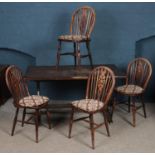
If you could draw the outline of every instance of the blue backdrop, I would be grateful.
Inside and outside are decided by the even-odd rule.
[[[22,52],[6,51],[0,49],[0,64],[15,64],[21,67],[25,71],[28,65],[55,65],[56,63],[57,39],[59,35],[69,33],[69,27],[73,11],[79,7],[86,5],[92,6],[96,12],[96,23],[91,37],[92,39],[91,46],[94,64],[115,64],[121,69],[125,69],[129,61],[131,61],[134,57],[143,56],[148,58],[154,66],[155,62],[154,58],[155,54],[155,40],[154,36],[155,32],[155,3],[0,3],[0,47],[4,47],[16,49]],[[75,82],[53,82],[42,84],[42,93],[56,99],[75,99],[84,97],[85,93],[85,82]],[[61,64],[66,65],[73,64],[73,57],[63,57],[61,60]],[[150,99],[154,99],[153,91],[155,83],[152,77],[151,84],[148,95]],[[35,93],[34,83],[30,85],[32,93]],[[65,48],[71,48],[72,46],[66,44]],[[82,63],[87,64],[87,60],[83,60]]]

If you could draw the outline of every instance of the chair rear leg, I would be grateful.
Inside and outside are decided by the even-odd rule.
[[[48,108],[47,106],[46,114],[48,123],[49,129],[51,129],[51,115],[48,109]]]
[[[89,116],[90,122],[90,126],[91,134],[92,148],[93,149],[95,149],[95,145],[94,142],[95,144],[94,134],[95,130],[94,132],[94,125],[93,114],[90,114]]]
[[[130,114],[131,102],[131,97],[129,95],[128,100],[128,111]]]
[[[72,108],[70,120],[69,127],[69,133],[68,138],[71,138],[72,127],[73,125],[74,111],[75,111],[73,106]]]
[[[13,124],[11,135],[12,137],[14,135],[14,131],[16,126],[18,116],[19,108],[16,108],[16,111],[14,119]]]
[[[86,41],[86,46],[88,53],[89,58],[91,67],[93,68],[92,53],[91,55],[90,46],[90,41]]]
[[[117,93],[114,93],[113,101],[111,102],[113,102],[112,105],[111,120],[112,123],[113,121],[113,115],[116,108],[117,97]]]
[[[144,114],[144,118],[147,118],[145,105],[143,97],[143,95],[139,96],[141,97],[141,99],[143,110]]]
[[[110,138],[110,133],[108,124],[107,113],[105,110],[103,113],[105,126],[106,128],[107,134]]]
[[[22,124],[22,128],[24,125],[26,112],[26,108],[24,108],[23,111]]]

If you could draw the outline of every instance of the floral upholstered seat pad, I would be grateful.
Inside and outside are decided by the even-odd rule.
[[[28,96],[21,99],[20,99],[19,103],[21,106],[28,107],[32,107],[39,106],[49,101],[49,98],[45,96],[33,95],[32,96]]]
[[[116,89],[117,92],[128,94],[138,94],[142,93],[143,90],[144,89],[139,86],[135,85],[124,85],[122,86],[118,86]]]
[[[85,111],[91,112],[101,109],[104,105],[104,103],[100,101],[92,99],[84,99],[80,100],[77,100],[72,102],[72,105],[75,107]]]
[[[58,37],[60,38],[58,39],[65,40],[74,41],[78,41],[87,40],[87,37],[82,35],[62,35]]]

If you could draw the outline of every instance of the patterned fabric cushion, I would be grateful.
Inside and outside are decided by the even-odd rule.
[[[60,40],[75,41],[78,41],[87,40],[87,37],[82,35],[62,35],[60,36],[59,37]]]
[[[91,112],[101,109],[104,105],[104,103],[100,101],[92,99],[84,99],[80,100],[74,101],[72,103],[73,106],[82,110],[86,111]]]
[[[116,88],[116,91],[121,93],[130,94],[138,94],[142,93],[143,90],[144,89],[139,86],[135,85],[122,85],[124,86],[120,86]]]
[[[21,99],[19,102],[20,105],[26,107],[33,107],[41,105],[49,101],[49,98],[44,96],[32,95],[33,96],[28,96]]]

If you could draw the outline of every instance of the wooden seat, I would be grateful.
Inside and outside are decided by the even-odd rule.
[[[74,65],[76,66],[80,66],[81,62],[81,58],[85,58],[88,57],[90,62],[90,65],[93,66],[92,57],[90,49],[90,36],[92,31],[94,27],[95,21],[95,13],[93,9],[93,8],[86,6],[79,8],[74,12],[72,16],[72,20],[70,26],[70,34],[66,35],[62,35],[58,37],[58,42],[57,61],[57,67],[59,66],[60,62],[60,57],[64,55],[70,55],[74,56]],[[62,52],[62,42],[72,42],[73,44],[74,51],[68,52]],[[82,42],[86,44],[87,52],[87,54],[81,54],[80,47],[80,43],[82,43]]]
[[[23,127],[25,122],[26,109],[32,109],[36,112],[33,113],[35,118],[36,137],[36,141],[38,144],[38,126],[40,113],[40,109],[46,109],[47,118],[49,127],[50,130],[51,128],[50,118],[50,114],[48,111],[48,104],[49,98],[45,96],[32,95],[32,97],[29,93],[28,88],[26,82],[23,77],[22,74],[21,70],[15,66],[9,66],[6,71],[6,82],[9,89],[12,95],[13,99],[14,106],[16,107],[16,111],[13,124],[11,136],[12,135],[13,137],[14,133],[14,132],[17,121],[19,110],[19,109],[23,109],[23,113],[22,124]]]
[[[98,67],[93,70],[90,74],[88,78],[87,85],[86,95],[85,99],[73,101],[72,104],[72,111],[70,120],[69,133],[69,138],[71,138],[72,125],[74,121],[83,120],[90,123],[91,135],[92,142],[92,146],[93,150],[95,148],[94,135],[94,131],[98,128],[104,124],[105,124],[108,136],[110,136],[110,134],[108,126],[107,109],[109,101],[113,92],[113,91],[115,84],[115,76],[112,70],[107,67],[101,66],[103,67]],[[103,114],[104,118],[104,123],[98,124],[95,123],[93,119],[94,114],[98,112],[100,112]],[[73,120],[75,110],[76,111],[80,111],[85,113],[88,114],[88,117],[81,118]],[[89,118],[90,121],[84,119]]]
[[[128,109],[129,113],[131,108],[132,108],[133,124],[134,128],[136,125],[136,111],[142,107],[143,109],[145,119],[146,117],[146,112],[145,105],[143,99],[143,95],[145,91],[151,76],[152,72],[152,67],[150,63],[147,59],[143,58],[137,58],[135,59],[129,63],[127,70],[126,81],[125,85],[119,86],[115,88],[115,93],[117,97],[119,95],[116,94],[124,95],[128,97]],[[113,111],[114,111],[116,104],[120,102],[116,100],[118,99],[117,98],[116,96],[113,104]],[[139,99],[139,97],[141,101],[141,105],[139,107],[136,103],[136,100]]]

